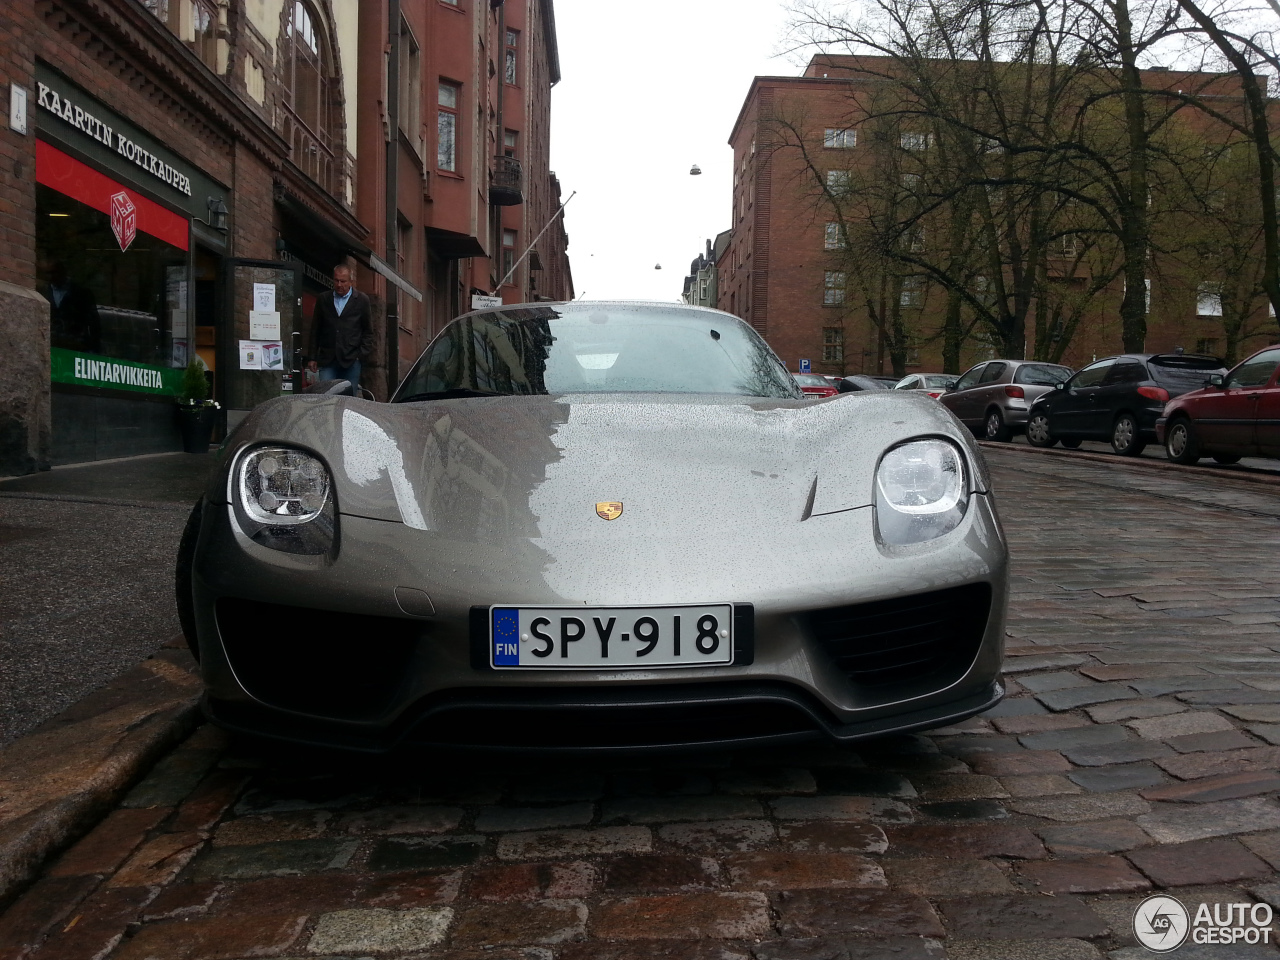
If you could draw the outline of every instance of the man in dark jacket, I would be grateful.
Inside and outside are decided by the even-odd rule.
[[[370,300],[364,293],[353,289],[350,269],[343,264],[333,269],[334,290],[332,295],[325,294],[317,298],[312,319],[309,368],[322,380],[344,379],[351,382],[355,395],[360,396],[361,359],[371,351],[373,344]]]

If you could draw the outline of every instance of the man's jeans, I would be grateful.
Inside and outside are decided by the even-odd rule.
[[[342,366],[335,364],[320,367],[318,371],[318,379],[322,381],[343,379],[348,381],[352,384],[354,396],[361,397],[359,382],[361,371],[361,361],[357,358],[348,366]]]

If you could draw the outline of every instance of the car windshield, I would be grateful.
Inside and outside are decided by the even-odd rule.
[[[945,388],[949,387],[955,383],[958,377],[954,375],[927,375],[923,378],[928,388]]]
[[[393,399],[397,402],[468,396],[557,394],[591,392],[643,392],[722,394],[799,399],[801,395],[791,375],[759,335],[736,317],[711,312],[652,304],[561,304],[489,311],[460,318],[445,328],[418,360]]]
[[[793,376],[797,383],[803,386],[810,386],[829,387],[830,383],[826,378],[820,375],[806,374],[794,374]]]
[[[1052,386],[1069,378],[1073,373],[1072,369],[1064,366],[1041,364],[1023,364],[1017,370],[1015,376],[1015,382],[1020,384]]]

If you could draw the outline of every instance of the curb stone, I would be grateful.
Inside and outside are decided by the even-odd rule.
[[[90,830],[167,751],[191,733],[200,722],[198,702],[201,688],[194,661],[175,641],[27,734],[0,750],[0,909],[8,905],[35,879],[47,861]]]

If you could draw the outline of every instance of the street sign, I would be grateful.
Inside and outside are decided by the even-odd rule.
[[[811,373],[811,359],[799,359],[799,372],[803,374]]]

